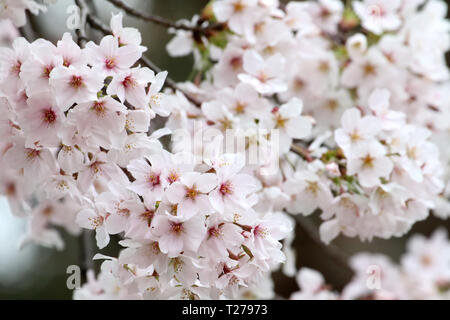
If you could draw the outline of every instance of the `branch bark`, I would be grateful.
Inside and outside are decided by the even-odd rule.
[[[304,147],[303,146],[292,143],[291,148],[290,150],[303,158],[308,162],[312,162],[314,160],[309,151]]]
[[[106,0],[118,8],[122,9],[128,14],[135,17],[143,20],[149,22],[159,25],[166,28],[172,28],[180,30],[184,30],[198,33],[203,34],[208,33],[215,30],[220,30],[223,28],[223,24],[212,24],[205,27],[197,26],[191,26],[184,23],[176,23],[162,17],[155,15],[142,12],[132,7],[121,0]]]

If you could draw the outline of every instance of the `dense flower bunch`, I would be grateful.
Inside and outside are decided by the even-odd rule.
[[[388,256],[377,254],[359,253],[351,258],[351,265],[355,272],[354,278],[345,287],[340,294],[327,286],[324,277],[318,272],[308,268],[302,268],[297,275],[297,280],[300,290],[292,294],[291,299],[319,299],[324,300],[333,299],[374,299],[379,300],[404,299],[443,299],[448,300],[450,296],[450,243],[445,230],[441,229],[434,232],[431,237],[427,239],[422,235],[415,235],[409,239],[407,246],[407,252],[402,256],[399,264],[395,264]]]
[[[42,39],[30,43],[18,37],[9,48],[2,49],[2,179],[2,191],[8,195],[14,214],[29,216],[30,230],[25,240],[62,247],[63,243],[53,226],[62,226],[74,233],[79,232],[79,227],[95,230],[99,249],[109,244],[111,234],[124,234],[123,246],[127,247],[114,263],[121,297],[167,298],[172,297],[208,297],[233,296],[240,286],[247,286],[284,260],[280,242],[292,229],[290,221],[279,213],[254,211],[255,194],[261,187],[258,180],[246,172],[244,157],[239,154],[213,154],[200,163],[193,162],[191,152],[173,153],[163,150],[158,138],[169,133],[169,129],[156,130],[149,136],[150,122],[157,114],[167,116],[167,97],[160,92],[168,72],[155,73],[146,67],[134,67],[146,49],[140,45],[141,37],[136,29],[122,28],[121,15],[112,17],[111,26],[114,35],[104,36],[98,45],[90,41],[82,50],[67,32],[56,45]]]
[[[402,235],[409,230],[412,224],[427,217],[430,209],[442,217],[448,217],[450,210],[447,198],[449,194],[448,171],[448,150],[450,97],[448,93],[450,86],[448,69],[445,63],[445,53],[449,48],[449,22],[445,20],[446,6],[442,1],[354,1],[346,6],[336,0],[291,2],[281,9],[277,1],[237,0],[216,0],[202,15],[211,16],[228,26],[224,32],[199,39],[186,32],[178,32],[167,48],[174,57],[194,50],[197,67],[204,80],[196,84],[186,83],[185,87],[203,101],[202,110],[205,121],[211,125],[240,129],[255,126],[279,130],[281,166],[277,174],[263,178],[265,188],[260,197],[293,214],[308,215],[321,208],[324,221],[321,227],[321,238],[327,243],[341,233],[351,237],[358,236],[363,240],[375,237],[389,238]],[[301,121],[300,112],[315,125],[310,131],[306,121]],[[295,144],[303,146],[299,153]]]
[[[182,298],[195,299],[249,297],[272,298],[270,273],[285,261],[284,273],[295,275],[295,257],[290,245],[293,239],[292,215],[321,213],[320,237],[327,244],[340,234],[365,240],[396,237],[405,234],[415,222],[426,218],[431,210],[444,219],[450,214],[449,152],[446,144],[450,135],[450,74],[444,60],[450,45],[450,24],[445,20],[446,6],[441,0],[377,0],[349,1],[345,7],[339,0],[291,2],[281,7],[277,0],[213,0],[199,16],[182,22],[185,28],[171,30],[175,35],[166,48],[173,57],[194,53],[195,63],[191,80],[162,92],[167,72],[156,73],[139,63],[144,51],[138,30],[123,27],[121,14],[113,16],[110,26],[112,35],[105,35],[98,44],[89,41],[82,49],[67,32],[56,45],[41,38],[31,43],[17,37],[11,48],[1,49],[0,69],[1,193],[7,195],[14,213],[29,217],[30,227],[24,243],[31,241],[62,248],[63,244],[54,226],[61,226],[77,235],[81,228],[95,230],[98,248],[107,247],[111,235],[120,234],[123,248],[118,257],[95,256],[105,260],[97,278],[90,272],[88,283],[74,294],[76,298]],[[299,272],[300,287],[311,293],[298,293],[298,297],[338,298],[337,292],[317,290],[324,282],[314,271],[306,269]],[[407,293],[421,298],[434,297],[436,289],[422,293]],[[349,289],[348,299],[366,295]],[[158,139],[170,134],[173,140],[163,145]],[[357,275],[362,270],[357,262],[366,258],[354,258]],[[439,286],[433,277],[429,285]],[[435,242],[445,242],[439,234]],[[357,287],[359,277],[349,287]],[[403,298],[395,289],[392,295]]]

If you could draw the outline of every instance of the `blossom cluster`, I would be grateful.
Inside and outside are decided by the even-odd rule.
[[[350,263],[355,273],[352,280],[345,286],[340,294],[327,285],[323,276],[315,270],[307,268],[302,268],[297,275],[297,280],[300,290],[291,295],[291,299],[329,300],[340,299],[348,300],[359,299],[384,300],[429,299],[435,300],[440,299],[448,300],[450,296],[450,242],[444,229],[438,229],[428,239],[422,235],[415,235],[410,238],[407,244],[407,252],[402,255],[399,264],[394,263],[389,257],[379,254],[359,253],[352,257]]]
[[[75,298],[115,298],[124,299],[272,297],[270,273],[283,263],[286,275],[295,275],[295,255],[290,245],[294,235],[291,215],[321,214],[320,236],[327,244],[341,234],[362,239],[400,237],[416,222],[427,218],[431,210],[443,219],[450,215],[450,153],[447,145],[450,134],[450,74],[444,59],[450,45],[450,23],[445,19],[446,5],[441,0],[375,0],[349,1],[345,6],[340,0],[294,1],[282,6],[277,0],[215,0],[190,21],[183,21],[184,28],[170,31],[175,35],[166,47],[171,56],[194,55],[195,63],[191,80],[163,90],[167,72],[156,73],[140,64],[145,50],[138,30],[122,26],[122,14],[113,15],[110,25],[112,34],[80,47],[67,32],[55,45],[41,38],[30,43],[18,37],[9,48],[0,49],[0,168],[0,193],[7,195],[14,214],[29,218],[29,230],[23,242],[35,242],[60,248],[64,245],[54,226],[60,226],[77,235],[81,229],[94,229],[99,250],[109,245],[111,235],[120,235],[123,249],[117,257],[95,256],[105,260],[97,278],[90,272],[88,283],[75,292]],[[324,280],[307,268],[299,273],[300,283],[321,284]],[[321,290],[322,298],[335,298],[338,294]],[[6,14],[18,26],[22,20],[12,19],[19,10]],[[171,142],[162,143],[160,137],[171,135]],[[32,0],[16,2],[31,7]]]
[[[171,98],[160,92],[168,72],[155,73],[148,68],[139,66],[138,62],[146,48],[141,45],[141,37],[137,29],[122,27],[122,15],[115,15],[110,22],[113,35],[104,36],[98,45],[90,41],[81,49],[67,32],[55,45],[41,38],[29,44],[24,38],[17,38],[10,48],[1,49],[2,163],[1,191],[7,195],[14,214],[29,217],[30,228],[23,244],[31,241],[60,248],[64,245],[54,226],[61,226],[76,234],[83,228],[95,230],[97,246],[101,249],[108,245],[111,235],[122,234],[124,239],[121,243],[125,248],[118,258],[104,264],[109,276],[119,277],[115,286],[123,289],[115,292],[122,298],[216,297],[236,295],[240,288],[254,283],[285,259],[280,241],[292,230],[291,222],[281,213],[255,210],[255,194],[261,187],[241,155],[217,153],[199,163],[192,162],[193,154],[188,151],[173,153],[164,150],[158,138],[171,132],[167,128],[152,131],[149,124],[156,115],[167,116]]]
[[[445,218],[450,214],[448,169],[448,150],[450,97],[448,91],[450,85],[448,69],[445,63],[445,53],[449,48],[449,24],[446,18],[446,5],[441,1],[389,1],[377,0],[353,1],[345,6],[338,0],[291,2],[280,8],[278,1],[238,0],[216,0],[201,15],[226,25],[225,30],[201,39],[186,31],[178,31],[167,47],[170,55],[179,56],[193,51],[199,76],[194,84],[185,83],[183,88],[202,101],[202,115],[194,112],[196,122],[203,117],[206,125],[237,131],[257,127],[270,131],[276,128],[280,133],[279,159],[280,169],[277,173],[260,177],[265,188],[260,192],[260,201],[277,209],[286,209],[289,213],[308,215],[320,208],[324,221],[320,229],[323,241],[329,242],[339,234],[369,240],[375,237],[388,238],[405,234],[415,222],[426,218],[432,208],[437,216]],[[182,117],[189,122],[190,109],[183,117],[185,110],[173,112],[169,120]],[[261,143],[264,137],[249,135],[249,142]]]

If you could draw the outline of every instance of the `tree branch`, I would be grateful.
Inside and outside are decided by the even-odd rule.
[[[211,31],[220,30],[224,28],[223,24],[212,24],[208,26],[204,27],[198,26],[191,26],[184,23],[175,23],[169,20],[159,16],[142,12],[130,6],[121,0],[106,0],[118,8],[122,9],[130,15],[143,20],[149,22],[168,28],[174,28],[174,29],[190,31],[203,34],[208,33]]]
[[[314,160],[309,151],[309,150],[304,147],[303,146],[292,143],[291,146],[290,150],[300,156],[308,162],[312,162]]]
[[[112,33],[111,29],[100,20],[96,15],[92,14],[88,14],[87,19],[87,23],[93,28],[103,33],[104,34],[112,34]]]

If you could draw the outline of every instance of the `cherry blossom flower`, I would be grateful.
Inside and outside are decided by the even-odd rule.
[[[211,213],[212,211],[208,197],[206,194],[216,187],[218,182],[216,174],[208,173],[201,174],[197,172],[184,173],[180,178],[180,180],[173,183],[169,186],[165,195],[170,202],[177,205],[177,217],[184,219],[189,219],[198,213],[203,214]]]
[[[20,81],[20,73],[22,68],[22,64],[29,58],[30,52],[29,43],[23,38],[16,38],[12,44],[12,48],[1,48],[0,51],[0,81],[2,84],[2,91],[9,93],[14,93],[23,89],[23,85]]]
[[[279,130],[280,150],[283,154],[288,151],[292,142],[292,139],[301,139],[305,138],[310,134],[312,127],[311,121],[305,117],[299,116],[302,113],[303,105],[302,101],[296,98],[292,98],[288,103],[284,104],[279,107],[275,107],[272,111],[272,117],[271,121],[274,128]]]
[[[95,259],[104,259],[100,272],[74,294],[74,298],[151,299],[198,299],[275,298],[271,273],[279,268],[289,277],[296,275],[300,290],[290,297],[294,299],[408,299],[437,299],[449,297],[448,240],[442,230],[429,239],[414,237],[399,265],[380,255],[359,254],[350,260],[355,276],[340,294],[330,289],[319,272],[303,268],[296,274],[294,216],[300,213],[321,220],[319,236],[326,245],[341,235],[365,242],[376,238],[389,239],[405,235],[417,221],[426,219],[432,213],[442,218],[449,216],[450,177],[448,144],[449,136],[449,72],[445,59],[450,46],[449,24],[446,18],[446,5],[441,1],[415,1],[353,0],[345,6],[338,0],[290,2],[284,6],[277,0],[216,0],[189,21],[179,21],[170,33],[175,36],[166,48],[175,56],[194,53],[193,78],[183,83],[170,84],[167,71],[157,73],[138,64],[145,49],[139,30],[123,26],[121,14],[111,15],[111,33],[95,42],[79,38],[79,46],[68,32],[55,45],[41,38],[30,43],[22,37],[0,52],[0,193],[6,195],[14,214],[27,220],[28,228],[21,244],[36,243],[61,249],[64,243],[58,229],[64,229],[76,235],[82,229],[96,230],[97,248],[107,247],[112,235],[120,234],[118,258],[96,255]],[[24,10],[39,11],[35,1],[0,1],[0,16],[22,24]],[[376,276],[381,271],[381,290],[368,288],[367,277]],[[0,30],[0,38],[5,32],[9,41],[12,30]]]
[[[364,27],[368,30],[376,34],[380,34],[384,31],[391,31],[397,29],[401,25],[401,21],[398,15],[398,11],[401,5],[401,0],[395,0],[391,1],[383,0],[365,0],[361,2],[357,1],[353,2],[353,6],[355,11],[361,19]]]
[[[95,230],[96,234],[96,240],[97,244],[100,249],[105,247],[109,243],[110,239],[109,235],[106,229],[105,221],[105,217],[94,210],[95,209],[88,208],[80,211],[77,216],[76,220],[77,224],[86,229]]]
[[[126,100],[137,108],[144,109],[148,103],[145,89],[149,83],[154,79],[154,72],[148,68],[133,68],[128,71],[121,72],[115,75],[112,80],[107,89],[107,95],[117,95],[122,104]]]
[[[238,212],[250,209],[252,201],[249,199],[249,195],[260,188],[260,183],[250,175],[242,173],[239,173],[245,164],[243,158],[237,157],[231,157],[226,158],[214,165],[218,180],[217,188],[212,191],[209,196],[212,207],[220,213],[229,212]]]
[[[353,108],[344,112],[341,120],[342,128],[335,131],[335,138],[338,145],[346,151],[354,148],[370,141],[380,130],[380,121],[376,118],[372,116],[367,116],[361,117],[361,112],[357,109]]]
[[[29,59],[28,59],[22,64],[20,74],[21,79],[25,82],[27,93],[30,96],[40,92],[50,91],[50,87],[49,80],[51,71],[56,67],[63,64],[62,57],[57,54],[55,46],[50,42],[43,39],[38,39],[30,45],[31,50],[33,53]]]
[[[93,42],[89,42],[86,46],[85,53],[93,64],[93,72],[98,72],[105,76],[113,76],[117,73],[124,71],[129,68],[141,57],[143,48],[135,45],[127,45],[119,47],[119,43],[117,39],[112,36],[105,36],[98,46]]]
[[[53,147],[59,145],[59,139],[58,134],[62,127],[64,115],[53,100],[53,97],[46,93],[30,97],[27,102],[29,107],[25,112],[21,121],[25,131],[29,134],[26,145],[30,146],[40,144],[38,145]]]
[[[254,51],[248,51],[244,54],[243,61],[243,66],[245,73],[239,74],[239,79],[243,82],[252,85],[259,93],[266,94],[271,94],[284,91],[287,89],[285,84],[280,80],[280,70],[284,70],[285,60],[281,55],[274,55],[266,60]]]
[[[257,0],[222,0],[216,2],[213,6],[213,10],[218,20],[221,22],[227,21],[232,31],[242,34],[250,31],[248,30],[253,27],[251,17],[255,15],[255,10],[257,10]]]
[[[152,222],[152,233],[157,237],[160,250],[171,258],[176,257],[184,250],[188,250],[193,252],[197,251],[206,233],[206,229],[205,225],[204,216],[200,215],[195,216],[187,220],[180,220],[180,218],[169,214],[163,214],[155,217]]]
[[[393,169],[393,163],[386,155],[385,148],[380,144],[376,142],[373,142],[362,146],[355,150],[354,151],[348,160],[347,166],[348,174],[352,175],[357,173],[358,179],[362,186],[367,187],[372,187],[380,184],[380,178],[387,178]]]
[[[60,66],[53,69],[50,74],[50,84],[57,93],[55,97],[59,107],[62,111],[66,111],[75,103],[82,103],[91,101],[97,99],[97,94],[103,86],[103,79],[102,75],[94,72],[87,66],[81,66],[77,68],[70,66],[68,67]]]

